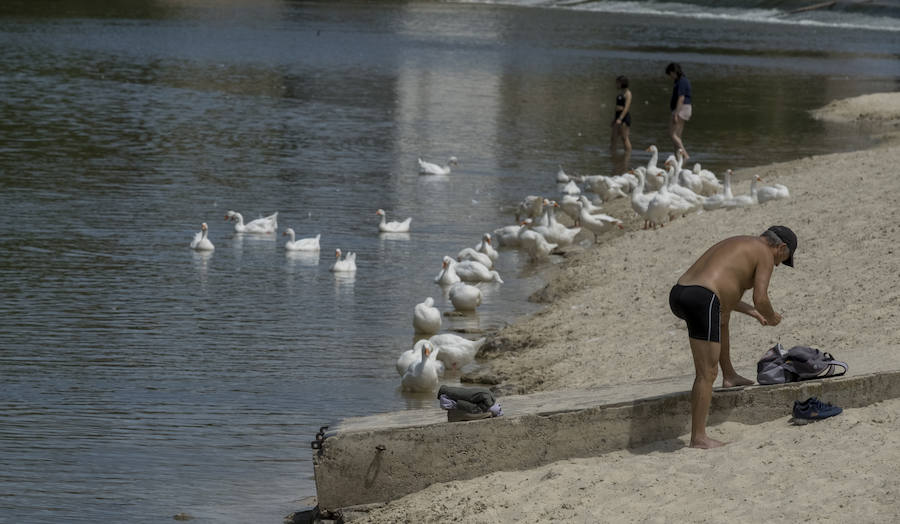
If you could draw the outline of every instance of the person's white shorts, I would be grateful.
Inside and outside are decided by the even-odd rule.
[[[682,105],[681,109],[678,113],[679,118],[685,121],[689,121],[692,115],[692,104],[686,104]]]

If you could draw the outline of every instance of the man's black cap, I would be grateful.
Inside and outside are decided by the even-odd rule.
[[[789,250],[789,256],[783,263],[789,267],[793,267],[793,257],[798,245],[797,238],[794,232],[786,226],[776,225],[777,226],[772,226],[767,230],[772,232],[786,244]]]

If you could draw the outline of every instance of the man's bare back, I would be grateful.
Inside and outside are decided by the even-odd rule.
[[[768,298],[767,290],[769,281],[775,265],[770,246],[764,238],[756,236],[736,236],[721,241],[709,248],[678,280],[679,285],[700,285],[715,293],[718,297],[724,311],[731,311],[737,308],[743,294],[748,289],[754,289],[753,301],[756,309],[770,324],[776,324],[776,315]]]

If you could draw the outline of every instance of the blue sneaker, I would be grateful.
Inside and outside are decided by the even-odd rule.
[[[815,397],[811,397],[803,401],[795,401],[793,408],[793,416],[794,420],[813,421],[828,418],[842,413],[842,408],[826,403],[822,402]]]

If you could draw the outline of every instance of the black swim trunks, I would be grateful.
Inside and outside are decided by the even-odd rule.
[[[630,112],[626,114],[624,120],[623,118],[623,123],[631,127],[631,112]],[[614,124],[616,119],[617,120],[620,116],[622,112],[623,111],[616,111],[613,123]]]
[[[705,341],[720,342],[720,303],[718,297],[711,291],[703,286],[695,285],[685,286],[677,284],[670,291],[669,303],[672,311],[678,318],[685,320],[687,324],[689,337]]]

